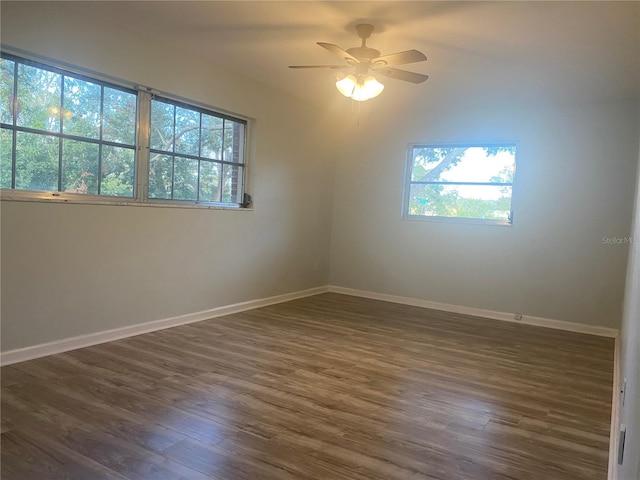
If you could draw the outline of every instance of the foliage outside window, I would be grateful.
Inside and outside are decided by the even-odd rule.
[[[98,195],[134,197],[135,160],[136,93],[55,69],[32,64],[16,59],[2,58],[0,84],[2,104],[0,187],[21,190],[36,190]]]
[[[229,203],[242,203],[240,196],[242,191],[244,138],[245,134],[244,124],[235,120],[214,115],[209,112],[189,107],[164,99],[153,99],[151,103],[151,122],[149,176],[149,198],[171,199]]]
[[[516,145],[512,143],[499,144],[451,145],[410,145],[408,154],[407,177],[405,188],[405,202],[404,213],[406,217],[415,218],[456,219],[462,221],[477,221],[500,224],[511,224],[513,219],[511,203],[516,161]]]
[[[246,121],[164,98],[154,98],[148,91],[125,87],[3,53],[0,63],[0,188],[15,191],[10,198],[48,198],[46,194],[72,201],[123,200],[133,202],[215,204],[240,205],[243,199],[244,183]]]

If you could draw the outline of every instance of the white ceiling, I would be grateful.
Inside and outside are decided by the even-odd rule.
[[[470,90],[522,95],[548,94],[551,89],[562,95],[582,93],[591,97],[637,98],[640,78],[639,2],[493,2],[421,1],[399,2],[364,1],[349,2],[284,1],[231,1],[215,2],[159,1],[153,2],[134,1],[130,2],[72,2],[74,10],[83,9],[93,18],[131,30],[199,57],[204,61],[321,103],[337,93],[333,85],[335,70],[290,70],[287,65],[336,63],[337,58],[314,43],[318,41],[333,43],[345,49],[360,44],[353,27],[358,23],[371,23],[377,28],[368,44],[386,54],[414,48],[424,52],[430,60],[401,68],[431,75],[426,83],[418,85],[386,79],[386,96],[392,91],[413,95],[417,92],[436,92],[457,87],[461,95]]]

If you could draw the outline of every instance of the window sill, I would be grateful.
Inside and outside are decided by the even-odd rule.
[[[138,201],[133,198],[123,198],[90,196],[45,192],[38,193],[32,192],[27,193],[3,190],[0,194],[0,201],[19,202],[29,202],[59,204],[100,205],[117,206],[148,207],[161,208],[172,208],[218,210],[253,211],[253,207],[244,208],[239,205],[227,204],[201,203],[189,201],[175,201],[165,202],[161,200],[150,200],[146,202],[142,202]]]
[[[404,215],[403,220],[422,222],[433,222],[455,224],[478,225],[489,226],[508,227],[512,227],[513,223],[508,221],[488,219],[463,218],[455,217],[426,216],[414,215]]]

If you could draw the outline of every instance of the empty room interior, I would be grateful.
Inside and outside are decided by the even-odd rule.
[[[1,477],[6,480],[57,479],[184,480],[421,480],[640,480],[640,214],[637,181],[640,162],[640,2],[276,1],[40,2],[3,0],[0,6],[2,55],[0,76],[1,298]]]

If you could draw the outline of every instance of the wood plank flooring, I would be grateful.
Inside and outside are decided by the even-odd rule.
[[[490,320],[334,294],[325,294],[8,366],[1,369],[2,411],[1,471],[3,480],[59,479],[188,480],[378,480],[459,479],[606,480],[612,388],[613,343],[611,339]]]

